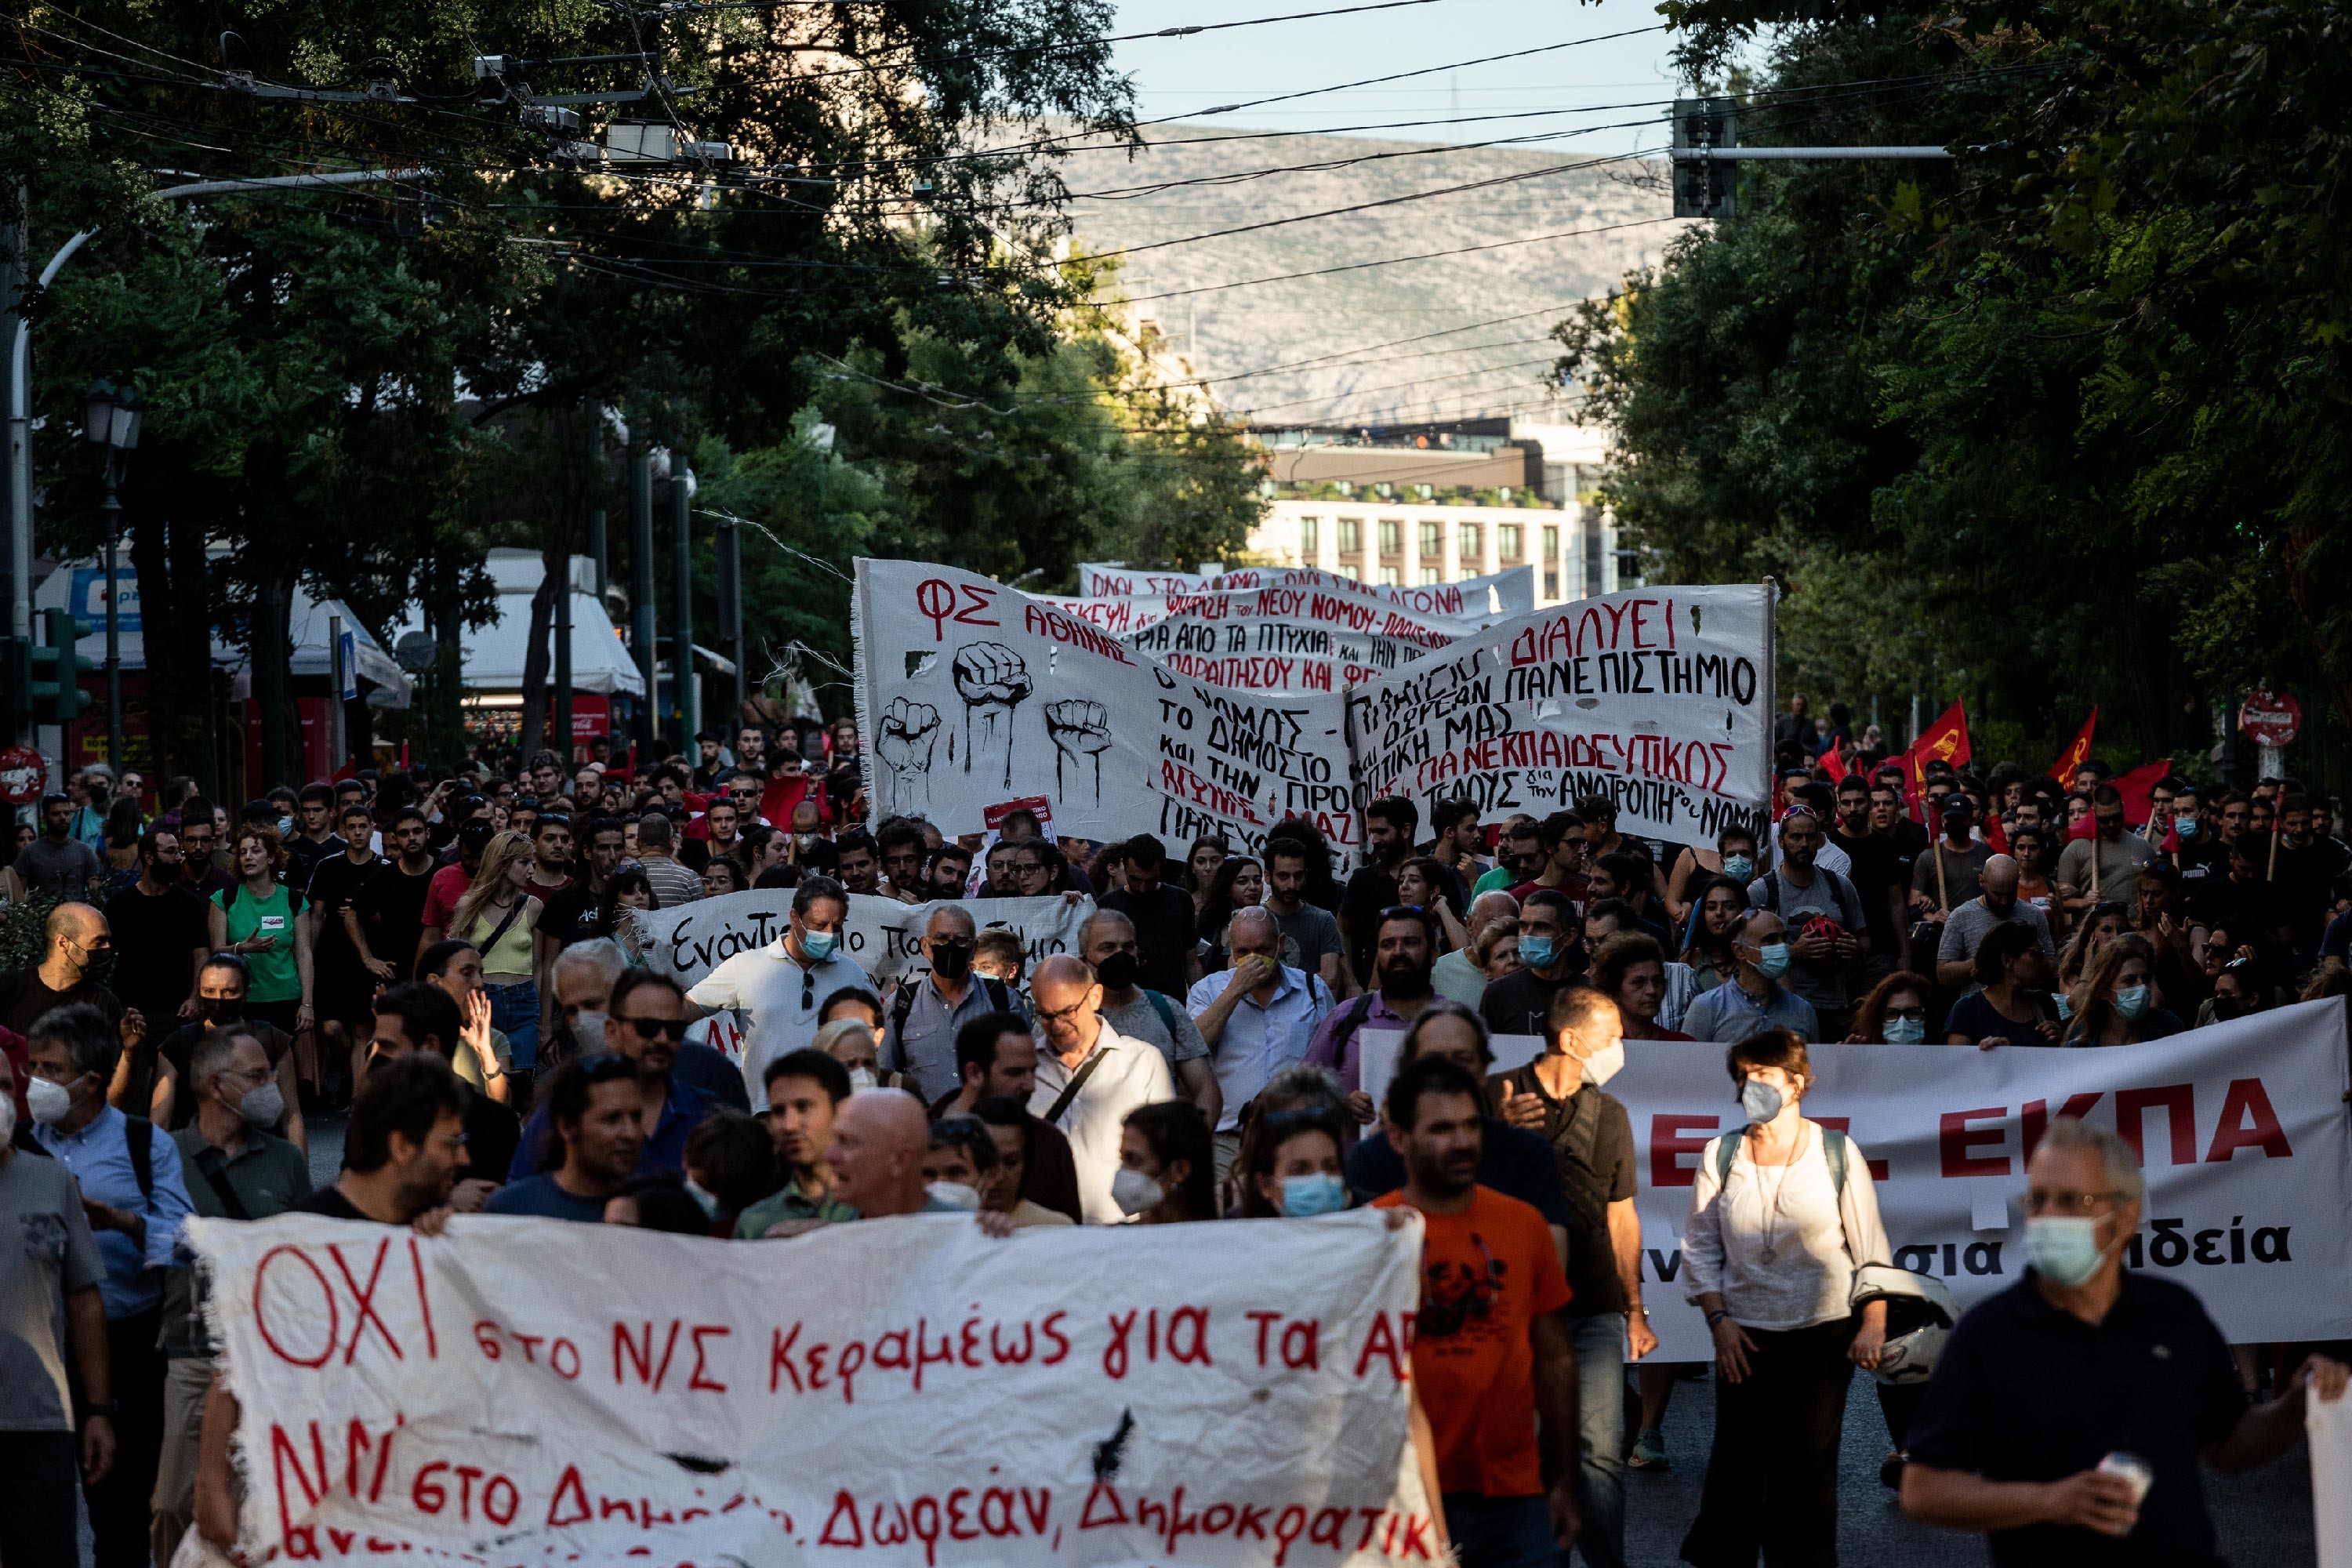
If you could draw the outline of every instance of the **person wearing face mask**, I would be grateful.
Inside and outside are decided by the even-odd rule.
[[[1526,893],[1521,902],[1518,952],[1523,967],[1488,984],[1480,994],[1477,1010],[1493,1034],[1543,1034],[1552,1001],[1562,989],[1575,983],[1586,966],[1579,913],[1568,894],[1555,889],[1538,888]]]
[[[1245,1218],[1309,1218],[1347,1209],[1353,1201],[1344,1176],[1341,1121],[1333,1113],[1311,1109],[1292,1109],[1267,1113],[1254,1129],[1238,1186],[1238,1213]]]
[[[742,1074],[752,1110],[761,1110],[766,1062],[813,1043],[819,1022],[819,1001],[845,987],[871,991],[872,982],[865,970],[841,952],[849,897],[840,881],[812,875],[794,887],[787,931],[765,946],[739,952],[722,962],[688,993],[691,1018],[730,1008],[743,1016],[746,1026]]]
[[[179,1230],[192,1209],[176,1142],[149,1121],[127,1116],[108,1103],[105,1088],[113,1079],[123,1046],[113,1024],[97,1007],[79,1004],[57,1008],[34,1024],[27,1039],[27,1099],[38,1147],[73,1173],[106,1270],[100,1291],[105,1311],[116,1445],[115,1465],[102,1480],[84,1486],[100,1564],[119,1568],[151,1562],[150,1506],[163,1433],[163,1361],[158,1351],[165,1272],[176,1265]]]
[[[2006,854],[1995,854],[1987,860],[1979,875],[1979,894],[1954,910],[1945,923],[1937,952],[1936,978],[1948,994],[1971,992],[1978,984],[1975,961],[1978,948],[1989,931],[2004,923],[2017,922],[2032,931],[2041,952],[2054,964],[2058,953],[2043,911],[2020,898],[2021,868],[2017,861]]]
[[[247,1017],[244,1005],[250,983],[250,971],[243,959],[230,952],[210,955],[197,973],[196,1019],[174,1031],[159,1048],[159,1056],[175,1070],[182,1084],[194,1086],[194,1059],[205,1042],[225,1028],[235,1028],[258,1040],[270,1062],[283,1108],[281,1119],[263,1129],[308,1152],[307,1130],[299,1102],[291,1039],[267,1021]],[[175,1103],[169,1127],[175,1133],[192,1124],[202,1093],[193,1087]]]
[[[1768,910],[1751,910],[1735,926],[1731,948],[1738,968],[1731,980],[1696,997],[1680,1019],[1681,1029],[1696,1040],[1729,1044],[1768,1030],[1785,1029],[1808,1041],[1819,1037],[1819,1019],[1811,1005],[1783,984],[1793,959],[1781,917]]]
[[[1197,1108],[1181,1100],[1136,1107],[1122,1119],[1118,1168],[1112,1180],[1110,1195],[1131,1224],[1146,1225],[1196,1222],[1218,1218],[1213,1150],[1207,1121]]]
[[[286,1115],[286,1102],[262,1044],[248,1026],[234,1023],[216,1027],[194,1049],[189,1077],[192,1121],[173,1133],[194,1210],[201,1217],[242,1221],[261,1220],[287,1211],[312,1192],[307,1157],[296,1145],[269,1132]],[[213,1375],[215,1349],[203,1317],[205,1293],[198,1270],[183,1266],[165,1276],[163,1348],[166,1360],[163,1435],[151,1530],[155,1562],[167,1563],[194,1518],[195,1466],[205,1394]]]
[[[1902,1478],[1902,1507],[1912,1521],[1988,1535],[1994,1563],[2043,1568],[2107,1563],[2220,1563],[2202,1491],[2200,1462],[2229,1475],[2242,1472],[2303,1445],[2310,1400],[2341,1401],[2350,1375],[2344,1363],[2318,1354],[2305,1360],[2270,1403],[2251,1405],[2224,1338],[2192,1292],[2159,1272],[2124,1268],[2124,1251],[2143,1219],[2146,1184],[2133,1150],[2114,1132],[2063,1115],[2052,1121],[2027,1164],[2023,1277],[1968,1310],[1945,1343],[1907,1437],[1910,1459]],[[2138,1480],[2105,1464],[2112,1455],[2136,1456],[2143,1468]]]
[[[1842,1038],[1849,1014],[1845,971],[1864,952],[1866,915],[1860,893],[1843,873],[1816,858],[1827,848],[1814,806],[1800,804],[1784,814],[1780,826],[1780,863],[1748,884],[1749,904],[1780,915],[1794,937],[1789,941],[1792,962],[1785,978],[1788,987],[1813,1006],[1821,1029]]]
[[[2070,1047],[2129,1044],[2167,1037],[2183,1031],[2182,1020],[2164,1007],[2155,979],[2157,961],[2146,939],[2126,931],[2100,950],[2084,977],[2084,1002],[2069,1021],[2060,1044]]]
[[[1682,1544],[1681,1558],[1697,1568],[1752,1568],[1760,1550],[1769,1563],[1835,1561],[1838,1453],[1853,1369],[1875,1367],[1884,1345],[1887,1304],[1875,1300],[1857,1311],[1849,1305],[1854,1271],[1861,1266],[1891,1262],[1869,1164],[1852,1139],[1802,1117],[1799,1107],[1813,1076],[1805,1044],[1787,1029],[1754,1033],[1728,1048],[1725,1061],[1747,1125],[1708,1141],[1696,1166],[1691,1207],[1683,1239],[1683,1279],[1688,1300],[1703,1312],[1716,1349],[1717,1423],[1697,1517]]]
[[[1223,1116],[1222,1090],[1203,1033],[1178,997],[1163,994],[1141,984],[1142,964],[1134,925],[1128,917],[1114,910],[1098,910],[1080,925],[1079,954],[1095,971],[1104,991],[1098,1015],[1124,1037],[1149,1042],[1163,1054],[1180,1097],[1196,1105],[1214,1128]]]
[[[1757,872],[1753,831],[1744,826],[1727,825],[1719,831],[1717,847],[1711,851],[1696,845],[1685,846],[1675,860],[1662,901],[1669,918],[1679,927],[1688,921],[1701,892],[1714,877],[1731,877],[1744,889]]]
[[[552,1062],[542,1053],[542,1065],[551,1067],[575,1058],[615,1048],[608,1043],[609,1006],[614,984],[630,966],[626,952],[611,937],[575,942],[556,954],[551,966],[557,1022],[552,1039]],[[742,1073],[732,1058],[703,1041],[688,1039],[678,1044],[671,1069],[680,1081],[711,1103],[740,1110],[751,1109]]]
[[[1579,1369],[1578,1460],[1579,1545],[1590,1568],[1619,1568],[1624,1562],[1624,1379],[1620,1370],[1627,1343],[1637,1363],[1657,1347],[1643,1302],[1634,1143],[1627,1110],[1601,1087],[1622,1068],[1626,1051],[1621,1010],[1609,994],[1586,985],[1561,990],[1550,1005],[1546,1052],[1532,1062],[1486,1081],[1487,1092],[1506,1123],[1543,1135],[1553,1150],[1569,1220],[1567,1277],[1572,1294],[1566,1319]],[[1614,940],[1649,943],[1648,937],[1630,935]]]
[[[2006,922],[1989,931],[1979,944],[1973,967],[1975,988],[1954,1004],[1941,1031],[1946,1044],[1973,1045],[1987,1050],[2011,1045],[2057,1045],[2060,1041],[2061,1028],[2047,997],[2053,972],[2034,931],[2021,922]]]
[[[1925,1045],[1928,1037],[1928,1008],[1934,987],[1926,976],[1908,971],[1896,971],[1876,984],[1856,1008],[1853,1028],[1845,1044]]]
[[[927,1201],[963,1212],[977,1212],[984,1206],[995,1207],[986,1201],[999,1184],[1000,1163],[997,1143],[990,1128],[971,1116],[949,1116],[932,1122],[921,1169]]]
[[[919,949],[929,972],[900,982],[896,988],[880,1054],[884,1067],[906,1075],[927,1103],[954,1091],[958,1084],[954,1046],[959,1029],[972,1019],[989,1013],[1021,1013],[1019,1003],[1001,982],[976,976],[972,968],[978,928],[969,909],[942,903],[929,910]]]
[[[2268,1003],[2257,962],[2247,958],[2233,958],[2223,964],[2212,983],[2212,995],[2200,1005],[2195,1019],[2196,1027],[2216,1023],[2232,1021],[2262,1010]]]

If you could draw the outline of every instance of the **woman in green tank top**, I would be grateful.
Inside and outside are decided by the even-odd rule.
[[[263,1019],[293,1037],[311,1027],[312,974],[311,923],[303,896],[278,880],[288,861],[279,835],[270,825],[253,823],[238,826],[232,842],[233,864],[241,880],[213,895],[207,913],[210,945],[214,952],[232,952],[246,957],[253,977],[245,1007],[248,1016]]]

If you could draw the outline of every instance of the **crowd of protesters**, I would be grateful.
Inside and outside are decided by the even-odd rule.
[[[1423,1216],[1425,1267],[1413,1379],[1450,1539],[1470,1566],[1624,1562],[1626,1472],[1670,1466],[1662,1422],[1683,1368],[1657,1365],[1644,1298],[1632,1125],[1605,1088],[1633,1041],[1714,1042],[1748,1122],[1701,1154],[1675,1291],[1700,1308],[1715,1346],[1716,1433],[1684,1559],[1701,1565],[1834,1562],[1837,1456],[1849,1381],[1886,1354],[1886,1303],[1857,1284],[1889,1256],[1863,1152],[1802,1114],[1821,1042],[2011,1048],[2125,1045],[2346,988],[2352,860],[2329,803],[2285,779],[2229,792],[2170,777],[2132,800],[2095,762],[2066,776],[1912,765],[1804,715],[1781,722],[1772,810],[1706,845],[1668,846],[1621,832],[1610,798],[1491,822],[1468,802],[1373,800],[1352,871],[1311,825],[1285,821],[1251,854],[1216,838],[1079,843],[1021,809],[984,838],[867,814],[854,724],[745,725],[661,763],[390,772],[271,791],[232,812],[194,786],[90,771],[42,805],[0,894],[45,912],[38,962],[0,975],[0,1198],[26,1240],[0,1275],[0,1564],[74,1562],[78,1478],[102,1567],[165,1561],[192,1525],[225,1542],[236,1518],[224,1431],[233,1421],[179,1227],[189,1214],[250,1222],[294,1210],[436,1229],[453,1211],[641,1226],[761,1243],[914,1213],[966,1213],[996,1236],[1075,1225],[1199,1223],[1409,1205]],[[1890,1481],[1916,1517],[1991,1534],[1999,1563],[2215,1562],[2194,1465],[2256,1463],[2293,1440],[2307,1388],[2341,1394],[2336,1362],[2278,1368],[2268,1402],[2186,1291],[2120,1268],[2143,1190],[2128,1147],[2064,1118],[2042,1140],[2029,1173],[2028,1277],[1965,1319],[1925,1396],[1886,1400]],[[687,986],[639,963],[635,914],[751,889],[789,890],[787,929]],[[929,905],[913,979],[881,984],[844,947],[852,893]],[[1038,958],[985,914],[988,899],[1088,900],[1076,950]],[[2118,1348],[2162,1332],[2176,1350],[2158,1397],[2118,1395]],[[1396,1069],[1378,1104],[1363,1072],[1366,1031],[1402,1030]],[[312,1190],[310,1127],[347,1117],[338,1178]],[[1541,1036],[1542,1056],[1496,1073],[1495,1036]],[[2146,1456],[2153,1490],[2098,1468],[2111,1450]]]

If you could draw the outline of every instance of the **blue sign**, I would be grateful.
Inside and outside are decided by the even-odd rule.
[[[102,567],[72,567],[71,592],[68,606],[69,613],[89,625],[94,633],[102,635],[106,616],[105,574]],[[124,636],[142,636],[141,601],[137,574],[126,565],[119,567],[116,577],[116,595],[119,632]]]
[[[341,633],[337,656],[340,668],[341,699],[348,701],[359,697],[359,682],[356,671],[357,647],[355,632],[348,629]]]

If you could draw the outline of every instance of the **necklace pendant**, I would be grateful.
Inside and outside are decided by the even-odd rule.
[[[1778,1258],[1775,1248],[1768,1244],[1760,1248],[1757,1256],[1759,1262],[1769,1265],[1774,1263]]]

